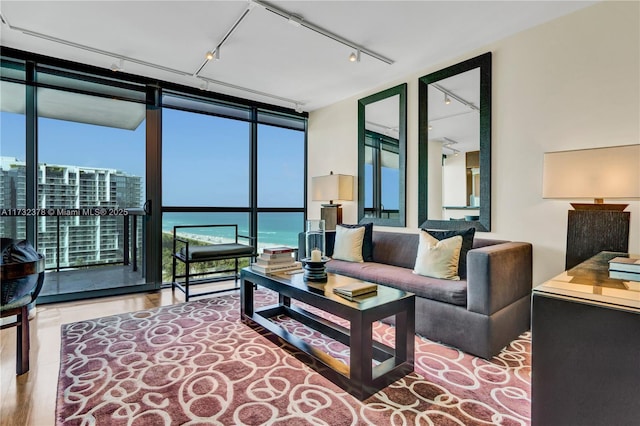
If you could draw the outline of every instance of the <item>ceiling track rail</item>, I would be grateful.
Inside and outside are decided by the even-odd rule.
[[[304,27],[317,33],[369,56],[380,61],[390,65],[394,64],[393,60],[357,44],[334,33],[305,20],[284,10],[267,3],[260,0],[251,0],[249,1],[291,22],[295,25]]]
[[[213,79],[207,78],[208,77],[199,76],[198,78],[207,82],[210,83],[228,88],[240,90],[257,95],[266,97],[293,104],[297,110],[304,105],[302,102],[274,95],[256,90],[243,87]]]
[[[231,27],[227,32],[220,42],[209,52],[213,55],[214,53],[216,57],[219,58],[220,52],[221,47],[238,27],[240,23],[244,20],[254,7],[254,6],[251,2],[246,8],[241,15]],[[212,59],[207,58],[203,62],[199,68],[192,75],[198,77],[200,73],[211,60]]]
[[[109,57],[126,61],[147,67],[178,75],[192,77],[193,73],[175,69],[137,59],[78,43],[30,30],[26,28],[12,26],[8,21],[5,14],[0,14],[0,21],[10,29],[21,32],[27,35],[90,52]],[[197,76],[198,79],[206,81],[210,83],[275,100],[288,103],[298,112],[302,112],[303,102],[298,101],[285,98],[264,92],[220,81],[207,78],[201,76]],[[253,7],[250,6],[243,16]]]
[[[148,67],[184,76],[191,76],[191,73],[140,60],[100,49],[78,43],[37,32],[24,28],[10,26],[10,29],[19,31],[27,35],[43,39],[87,51],[137,64]]]

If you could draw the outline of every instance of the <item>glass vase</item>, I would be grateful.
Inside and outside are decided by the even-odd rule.
[[[325,255],[325,220],[307,220],[306,223],[305,241],[306,245],[305,249],[306,249],[305,257],[311,261],[320,262]]]

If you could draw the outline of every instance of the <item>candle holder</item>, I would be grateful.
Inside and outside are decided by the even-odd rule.
[[[302,259],[303,267],[305,271],[303,277],[305,281],[323,282],[327,280],[325,264],[331,259],[325,256],[325,220],[306,220],[305,245],[305,258]]]

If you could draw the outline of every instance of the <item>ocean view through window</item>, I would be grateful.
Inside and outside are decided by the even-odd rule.
[[[297,248],[297,235],[303,230],[305,201],[304,197],[305,177],[305,134],[303,121],[260,111],[255,115],[250,114],[251,110],[234,105],[221,104],[196,97],[165,95],[162,121],[163,143],[162,159],[163,169],[163,213],[162,222],[163,244],[163,276],[166,280],[171,258],[169,243],[175,225],[210,225],[237,224],[239,234],[255,238],[259,252],[265,247],[284,245]],[[231,242],[235,235],[223,235],[220,228],[192,228],[182,236],[200,244]]]
[[[45,286],[56,287],[54,295],[43,289],[45,303],[161,288],[165,266],[165,238],[175,225],[196,224],[237,224],[241,235],[249,235],[259,248],[277,245],[297,246],[297,234],[302,231],[306,212],[306,145],[307,115],[288,108],[242,99],[130,74],[106,70],[8,48],[3,50],[0,78],[2,93],[0,191],[1,207],[10,213],[0,218],[2,236],[29,240],[45,256],[48,274]],[[10,211],[52,211],[56,214],[21,216]],[[116,217],[95,217],[94,209],[124,213]],[[213,238],[225,240],[231,236],[192,235],[201,243]],[[76,283],[77,297],[66,288],[72,280]]]

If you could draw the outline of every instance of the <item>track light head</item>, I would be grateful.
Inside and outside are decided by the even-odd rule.
[[[447,106],[448,105],[451,103],[451,99],[449,98],[447,94],[445,94],[444,97],[444,102]]]
[[[214,57],[214,53],[212,51],[208,51],[206,54],[206,59],[208,60],[212,60]]]
[[[220,60],[220,52],[221,48],[219,45],[215,50],[215,54],[214,58],[216,61]]]
[[[349,59],[350,62],[360,62],[361,56],[361,52],[358,48],[357,51],[350,54]]]
[[[120,72],[124,71],[124,61],[125,60],[121,59],[117,62],[119,63],[112,63],[111,68],[112,71],[115,72]]]
[[[302,24],[303,18],[300,17],[295,15],[289,15],[288,20],[289,24],[290,24],[295,27],[300,27]]]

